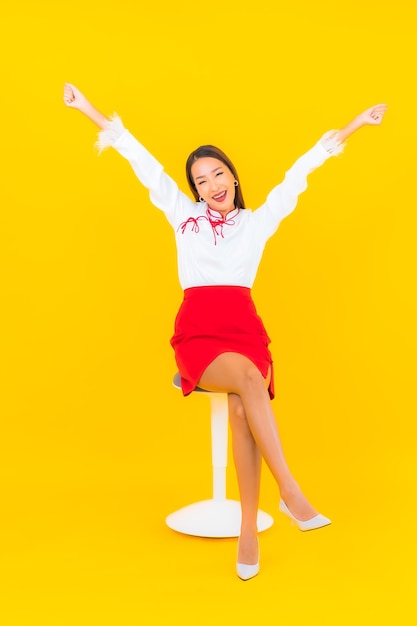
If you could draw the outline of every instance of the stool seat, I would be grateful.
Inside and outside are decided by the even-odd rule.
[[[211,407],[212,468],[213,472],[213,498],[189,504],[167,516],[166,523],[173,530],[193,536],[221,538],[240,536],[241,516],[241,508],[239,500],[231,500],[226,497],[226,478],[228,439],[228,397],[226,393],[211,392],[198,387],[192,392],[209,396]],[[262,532],[272,526],[274,519],[267,513],[259,509],[257,519],[258,531]],[[173,379],[173,385],[181,391],[180,376],[177,372]]]

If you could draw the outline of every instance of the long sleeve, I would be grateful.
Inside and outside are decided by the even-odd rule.
[[[344,147],[338,139],[337,131],[329,131],[306,153],[298,159],[285,175],[284,180],[269,193],[265,203],[254,212],[255,223],[259,223],[266,238],[270,237],[276,230],[282,220],[293,211],[302,192],[306,190],[308,175],[320,166],[330,157],[341,153]]]
[[[193,210],[195,205],[190,198],[180,191],[175,181],[166,174],[163,167],[129,131],[125,129],[119,117],[115,115],[111,119],[105,129],[99,133],[97,146],[100,151],[108,147],[112,147],[129,162],[139,181],[149,190],[151,202],[164,212],[169,222],[173,225],[186,214]]]

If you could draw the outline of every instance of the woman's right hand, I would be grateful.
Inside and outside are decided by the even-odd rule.
[[[66,106],[77,109],[82,110],[86,103],[86,99],[84,95],[73,85],[69,83],[64,83],[64,102]]]
[[[64,83],[64,94],[63,98],[66,106],[78,110],[84,114],[101,129],[105,128],[108,122],[108,119],[92,105],[90,101],[73,85],[69,83]]]

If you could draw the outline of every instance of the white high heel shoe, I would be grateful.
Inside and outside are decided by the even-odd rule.
[[[284,514],[288,516],[298,527],[302,531],[307,531],[317,529],[331,524],[331,520],[324,516],[320,514],[315,515],[315,516],[308,520],[304,521],[298,519],[292,514],[283,500],[281,498],[279,505],[279,510]]]
[[[260,558],[259,545],[259,541],[257,538],[258,544],[258,560],[256,564],[244,564],[237,562],[236,565],[236,571],[239,578],[243,580],[248,580],[254,577],[259,573],[260,569]]]

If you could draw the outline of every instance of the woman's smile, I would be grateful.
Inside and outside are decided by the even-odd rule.
[[[226,189],[225,191],[221,192],[218,194],[212,196],[213,200],[216,202],[222,202],[226,199],[227,193]]]

